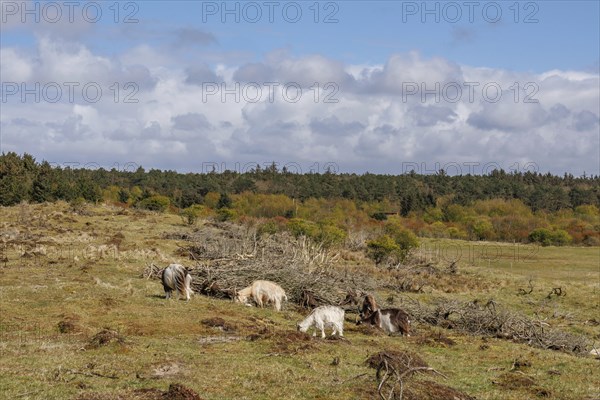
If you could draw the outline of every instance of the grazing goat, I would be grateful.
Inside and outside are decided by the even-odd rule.
[[[362,307],[359,311],[359,315],[361,319],[372,314],[375,311],[379,309],[379,308],[375,299],[372,295],[367,295],[364,300],[363,303]]]
[[[403,335],[410,336],[410,322],[408,314],[404,311],[400,309],[393,308],[391,309],[378,309],[368,316],[360,319],[357,323],[357,325],[364,323],[369,323],[371,326],[375,326],[382,329],[387,333],[392,333],[399,332]]]
[[[166,299],[169,299],[172,291],[176,291],[178,295],[185,295],[186,300],[190,301],[192,276],[189,273],[186,268],[179,264],[171,264],[163,270],[161,276],[162,283],[166,294]]]
[[[252,285],[238,291],[236,296],[235,301],[247,304],[250,297],[260,308],[269,303],[272,303],[277,311],[281,310],[282,301],[287,301],[288,299],[284,290],[274,282],[259,280],[252,282]]]
[[[317,329],[320,329],[322,338],[325,338],[325,327],[330,327],[333,329],[332,336],[336,334],[340,337],[343,337],[343,326],[345,311],[339,307],[326,305],[327,306],[320,306],[314,309],[304,320],[297,324],[297,329],[301,332],[307,332],[310,327],[314,327],[313,336],[316,336]]]

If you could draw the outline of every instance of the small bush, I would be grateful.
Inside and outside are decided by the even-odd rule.
[[[379,221],[383,221],[387,220],[387,216],[385,213],[381,212],[376,212],[371,215],[371,219],[372,218]]]
[[[160,195],[155,195],[142,200],[137,203],[137,207],[143,209],[160,212],[164,212],[170,205],[170,201],[168,197]]]
[[[322,246],[328,247],[343,244],[347,237],[347,232],[337,226],[330,224],[317,224],[313,222],[298,218],[294,218],[288,221],[288,230],[296,237],[305,236],[318,243],[324,244]]]
[[[279,226],[275,221],[271,220],[265,222],[258,227],[257,232],[259,236],[267,235],[271,235],[277,233],[279,230]]]
[[[539,243],[543,246],[547,246],[551,245],[560,246],[568,245],[572,240],[572,238],[566,231],[558,229],[553,231],[545,228],[537,228],[530,233],[528,237],[529,241],[532,242]]]
[[[71,211],[78,214],[82,214],[85,213],[86,209],[86,200],[82,197],[78,197],[70,202],[70,207]]]
[[[454,227],[450,227],[447,231],[449,237],[453,239],[466,239],[467,237],[467,233],[462,230],[458,228]]]
[[[568,232],[567,232],[563,230],[559,229],[553,232],[552,233],[552,243],[556,246],[562,246],[567,245],[571,243],[572,239]]]
[[[335,226],[331,225],[324,225],[320,227],[320,232],[318,236],[318,241],[324,244],[324,246],[328,247],[343,244],[347,237],[347,232]]]
[[[217,220],[222,222],[232,220],[237,216],[237,214],[234,210],[227,208],[222,208],[217,210]]]
[[[400,248],[393,238],[386,234],[384,234],[375,239],[371,240],[367,242],[367,253],[368,257],[374,260],[376,264],[380,264],[385,260],[394,255],[399,253]]]
[[[384,233],[388,235],[392,238],[399,248],[398,256],[401,261],[405,259],[410,250],[419,246],[419,242],[415,234],[401,225],[400,220],[394,219],[387,222],[384,226]]]
[[[180,214],[185,223],[189,225],[195,225],[198,219],[201,215],[205,214],[205,207],[201,205],[195,204],[183,210],[182,210]]]
[[[314,240],[317,240],[319,233],[319,229],[318,225],[311,221],[309,221],[299,218],[294,218],[289,220],[288,224],[288,228],[291,233],[296,237],[305,236]]]

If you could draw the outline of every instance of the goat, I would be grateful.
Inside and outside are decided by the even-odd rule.
[[[288,301],[285,290],[275,283],[270,281],[256,280],[249,286],[237,292],[235,299],[236,302],[247,304],[248,299],[252,298],[257,305],[262,308],[266,304],[273,303],[276,310],[280,312],[282,301]]]
[[[326,305],[324,306],[320,306],[314,309],[304,320],[297,324],[298,331],[305,333],[310,327],[314,327],[313,337],[315,336],[318,328],[321,332],[321,337],[325,339],[325,327],[330,327],[333,329],[332,336],[337,334],[339,337],[343,337],[343,326],[345,311],[339,307]]]
[[[171,264],[162,271],[161,279],[166,295],[166,299],[170,299],[172,291],[176,291],[178,295],[185,295],[186,300],[190,301],[192,276],[189,273],[186,268],[179,264]]]
[[[410,336],[410,322],[408,314],[404,311],[396,308],[390,309],[377,309],[367,317],[362,318],[356,323],[359,325],[365,322],[382,329],[388,334],[398,332],[403,335]]]

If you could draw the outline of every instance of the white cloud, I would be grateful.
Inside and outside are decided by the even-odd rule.
[[[109,167],[116,162],[135,162],[144,166],[199,171],[202,162],[261,163],[272,161],[309,164],[334,161],[345,171],[401,172],[402,162],[433,163],[494,162],[507,169],[519,162],[533,161],[543,171],[582,173],[598,167],[598,141],[599,75],[575,71],[550,71],[538,74],[459,65],[443,58],[425,58],[418,53],[392,54],[384,65],[347,65],[322,55],[293,57],[285,50],[268,53],[263,60],[236,64],[214,63],[182,58],[179,49],[170,53],[143,44],[115,56],[100,55],[84,45],[40,36],[35,54],[27,54],[10,47],[1,49],[2,79],[29,82],[99,81],[105,90],[99,102],[22,103],[17,96],[2,105],[2,151],[28,152],[54,162],[73,160],[75,154],[80,161],[103,163]],[[223,82],[231,91],[237,79],[242,87],[247,82],[279,82],[270,100],[265,86],[261,101],[254,103],[221,94],[202,96],[202,81]],[[443,96],[428,95],[424,103],[419,92],[407,97],[402,82],[415,82],[430,89],[450,83],[462,86],[462,96],[455,101]],[[302,94],[297,102],[285,101],[281,86],[295,81],[302,85]],[[113,82],[137,82],[139,90],[133,94],[121,87],[117,101],[109,87]],[[491,102],[481,91],[488,82],[500,87],[502,96],[499,102]],[[213,43],[213,38],[199,31],[181,33],[204,44]],[[473,100],[463,82],[476,82]],[[322,85],[327,82],[337,83],[337,90],[325,89]],[[124,97],[128,93],[138,102],[124,103]],[[318,93],[310,88],[316,81],[321,85]],[[524,103],[527,94],[539,103]]]
[[[27,81],[32,77],[33,66],[31,60],[24,56],[20,55],[16,49],[8,47],[6,48],[0,48],[0,73],[2,82],[15,82],[17,83]]]

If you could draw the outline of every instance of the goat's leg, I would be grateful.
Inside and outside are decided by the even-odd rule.
[[[340,325],[338,325],[337,332],[339,337],[343,337],[343,323]]]
[[[327,337],[325,336],[324,327],[324,323],[320,322],[322,323],[318,323],[317,326],[320,329],[321,333],[321,337],[323,338]]]

